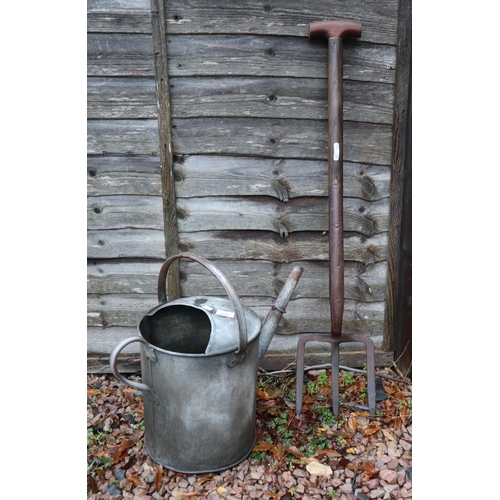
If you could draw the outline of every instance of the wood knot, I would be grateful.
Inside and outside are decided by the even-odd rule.
[[[271,187],[273,188],[277,195],[280,201],[288,202],[290,198],[290,188],[288,183],[282,179],[273,179],[271,183]]]

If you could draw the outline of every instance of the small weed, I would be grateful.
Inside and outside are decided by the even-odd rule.
[[[352,372],[345,372],[342,378],[341,386],[344,387],[346,387],[354,383],[356,381]]]
[[[272,429],[276,429],[277,433],[279,439],[283,440],[283,445],[284,443],[286,447],[291,445],[291,438],[293,438],[294,434],[293,430],[289,429],[289,412],[285,411],[273,419],[268,423],[268,427]]]
[[[294,496],[296,492],[296,488],[295,487],[291,487],[288,491],[291,496]]]
[[[337,436],[336,441],[338,445],[342,446],[346,446],[347,444],[346,440],[341,436]]]
[[[95,433],[92,427],[87,428],[87,445],[88,447],[97,446],[103,446],[106,442],[106,434],[102,432],[98,431],[99,432]]]
[[[87,473],[93,474],[91,475],[95,477],[97,471],[104,471],[109,469],[109,465],[111,461],[111,457],[98,456],[94,456],[92,460],[87,467]]]
[[[312,411],[319,413],[321,416],[322,421],[324,425],[328,426],[332,426],[335,422],[336,419],[331,410],[330,407],[317,407],[312,409]]]
[[[267,453],[264,451],[259,451],[255,452],[252,452],[250,455],[250,459],[254,459],[260,462],[263,462],[267,457]]]
[[[315,381],[308,381],[306,385],[305,385],[307,393],[311,396],[319,393],[321,389],[329,383],[329,378],[326,373],[322,372],[317,377]]]

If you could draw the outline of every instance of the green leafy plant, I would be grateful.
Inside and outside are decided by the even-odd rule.
[[[312,411],[319,413],[324,424],[324,425],[331,426],[335,423],[336,419],[331,410],[330,407],[326,407],[322,406],[320,407],[316,407],[312,408]]]
[[[271,420],[268,424],[268,427],[272,429],[276,429],[278,437],[282,441],[285,446],[291,446],[291,439],[294,435],[293,430],[289,429],[289,412],[285,411]]]
[[[308,381],[306,385],[305,385],[308,395],[314,395],[319,393],[321,389],[329,383],[329,378],[326,373],[322,372],[316,378],[316,380],[312,380]]]
[[[341,385],[342,387],[346,387],[354,383],[355,382],[355,378],[352,372],[350,372],[346,371],[343,376],[342,379],[343,379]]]

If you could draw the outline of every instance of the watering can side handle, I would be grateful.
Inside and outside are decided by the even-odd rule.
[[[194,261],[198,263],[210,271],[219,281],[224,288],[235,308],[239,333],[239,347],[235,354],[242,355],[239,359],[233,363],[244,362],[244,354],[247,349],[247,327],[245,313],[239,297],[234,288],[222,271],[212,263],[206,259],[190,253],[181,253],[170,257],[165,261],[160,270],[158,281],[158,301],[162,304],[167,302],[166,283],[167,274],[171,264],[176,260],[183,258]]]
[[[128,345],[134,342],[140,342],[146,345],[146,347],[149,347],[147,342],[142,338],[138,336],[133,336],[123,340],[116,345],[110,355],[110,365],[113,373],[119,380],[137,390],[145,392],[149,392],[155,397],[154,391],[151,387],[143,383],[135,382],[130,380],[125,377],[119,372],[117,364],[118,362],[118,357],[121,351]]]

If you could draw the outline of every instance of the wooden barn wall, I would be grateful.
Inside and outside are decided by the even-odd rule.
[[[343,17],[363,23],[362,38],[344,41],[344,171],[345,293],[344,332],[371,336],[377,347],[376,362],[380,365],[392,363],[393,353],[382,350],[385,314],[398,4],[398,0],[379,0],[331,2],[324,0],[245,0],[241,1],[165,0],[165,42],[166,47],[178,247],[210,259],[224,271],[245,303],[263,317],[296,262],[305,270],[264,361],[264,368],[278,368],[294,362],[297,339],[306,332],[329,332],[327,153],[327,41],[308,39],[309,22]],[[135,333],[138,320],[156,301],[156,281],[165,253],[162,185],[150,0],[88,0],[89,235],[88,336],[89,371],[107,371],[107,356],[118,340]],[[182,261],[179,274],[181,295],[208,294],[224,296],[224,289],[197,263]],[[365,357],[357,344],[343,344],[341,363],[362,367]],[[328,360],[326,343],[308,346],[307,363],[319,363]],[[123,367],[137,368],[137,347],[128,347],[123,354]]]

